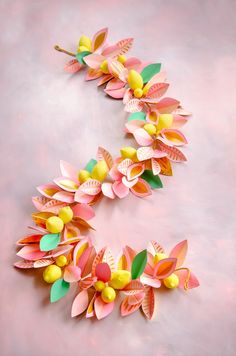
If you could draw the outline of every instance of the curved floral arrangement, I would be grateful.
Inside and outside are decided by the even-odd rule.
[[[130,113],[124,130],[133,136],[136,142],[135,147],[122,147],[118,157],[114,159],[108,151],[101,147],[98,148],[96,159],[91,159],[84,168],[79,171],[69,163],[60,161],[61,175],[51,183],[42,185],[37,188],[41,195],[31,198],[37,211],[31,215],[35,226],[30,226],[31,233],[21,239],[16,244],[21,247],[17,255],[22,258],[13,265],[19,268],[43,268],[43,280],[52,284],[50,295],[51,302],[56,302],[69,292],[70,284],[77,283],[79,292],[73,301],[71,315],[74,317],[86,311],[86,318],[95,317],[100,320],[112,312],[119,291],[124,297],[121,304],[121,315],[125,316],[141,308],[147,319],[153,319],[155,308],[155,299],[154,290],[161,287],[171,289],[179,287],[187,290],[198,286],[199,282],[192,272],[183,265],[187,251],[187,240],[180,242],[167,254],[157,242],[151,241],[146,249],[138,253],[129,246],[125,246],[116,260],[109,249],[105,248],[97,252],[86,232],[93,227],[87,222],[95,215],[92,206],[103,196],[112,199],[126,197],[130,192],[139,197],[147,197],[153,190],[163,187],[159,175],[172,175],[171,162],[183,162],[187,159],[179,147],[186,144],[187,140],[179,128],[187,122],[190,113],[183,109],[177,100],[164,96],[169,86],[166,82],[166,73],[161,70],[161,64],[144,62],[134,57],[126,58],[126,53],[131,49],[133,38],[124,39],[113,45],[107,45],[107,28],[97,32],[92,39],[85,36],[81,36],[76,53],[71,53],[57,46],[54,48],[73,57],[65,66],[66,72],[75,73],[86,67],[86,80],[99,79],[98,86],[105,85],[105,93],[115,99],[123,99],[125,111]]]

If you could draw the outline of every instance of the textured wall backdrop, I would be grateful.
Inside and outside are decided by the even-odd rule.
[[[65,1],[59,0],[0,0],[1,122],[0,158],[1,162],[1,263],[0,322],[1,332],[0,347],[2,356],[29,356],[96,355],[207,356],[235,355],[236,263],[235,253],[236,243],[235,227],[236,180],[235,147],[236,125],[235,116],[236,28],[235,24],[236,2],[227,0],[147,0]],[[108,243],[116,254],[125,242],[138,248],[144,248],[148,239],[156,239],[169,249],[184,238],[188,238],[190,249],[187,261],[201,281],[201,287],[188,293],[172,292],[158,294],[158,314],[155,321],[147,322],[139,313],[123,319],[119,317],[118,307],[111,316],[100,322],[70,318],[71,296],[53,305],[48,304],[49,287],[41,281],[40,273],[16,271],[11,265],[15,260],[15,241],[25,234],[32,209],[31,196],[37,192],[34,187],[57,176],[59,172],[59,160],[64,159],[80,167],[95,153],[98,145],[102,145],[115,154],[121,146],[131,143],[122,133],[126,117],[121,103],[108,98],[92,83],[84,83],[82,74],[71,76],[62,71],[67,56],[53,51],[54,44],[59,44],[73,51],[81,33],[90,35],[104,26],[109,26],[111,42],[131,35],[136,39],[131,53],[143,59],[162,62],[172,86],[169,93],[183,102],[185,107],[193,112],[194,116],[184,130],[191,143],[185,151],[189,159],[189,163],[174,166],[174,178],[164,178],[165,188],[142,201],[133,196],[115,203],[103,201],[96,207],[97,215],[93,222],[98,232],[91,234],[99,248]]]

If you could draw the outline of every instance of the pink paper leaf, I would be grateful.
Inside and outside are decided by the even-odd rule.
[[[149,276],[145,274],[143,274],[140,279],[143,284],[146,285],[150,286],[154,288],[158,288],[162,285],[161,284],[160,280],[154,277]]]
[[[124,97],[125,91],[127,89],[123,88],[119,88],[121,89],[111,90],[107,89],[103,90],[107,93],[106,94],[115,99],[122,99]]]
[[[196,276],[191,272],[189,277],[189,272],[186,270],[178,270],[180,271],[175,271],[175,274],[178,276],[179,280],[179,288],[184,289],[187,281],[187,287],[188,289],[192,289],[198,287],[200,284]]]
[[[117,167],[118,170],[121,174],[126,175],[127,173],[128,167],[132,165],[133,163],[134,162],[130,159],[126,158],[127,159],[122,160],[120,164]]]
[[[102,147],[98,147],[97,156],[98,161],[103,160],[106,162],[107,166],[109,169],[109,171],[112,167],[113,165],[113,159],[111,155],[107,150]]]
[[[99,49],[105,42],[107,37],[108,29],[109,28],[104,28],[95,33],[92,39],[92,50],[93,52]]]
[[[141,163],[136,163],[131,165],[130,165],[127,170],[127,179],[130,180],[137,178],[142,175],[142,174],[144,171],[144,165]]]
[[[33,267],[36,268],[40,268],[45,267],[54,263],[54,260],[50,259],[40,259],[42,260],[38,260],[33,263]]]
[[[159,98],[163,96],[167,90],[169,86],[169,84],[165,83],[158,83],[154,84],[149,88],[147,93],[146,96],[148,98]]]
[[[95,270],[95,274],[98,279],[106,283],[107,282],[110,280],[111,276],[111,270],[108,264],[103,262],[97,264]]]
[[[102,319],[109,315],[113,310],[115,304],[114,302],[108,303],[103,302],[103,301],[100,296],[95,299],[94,307],[96,316],[98,320]]]
[[[63,277],[65,281],[69,283],[78,282],[81,278],[81,269],[79,267],[71,265],[68,266],[67,265],[64,271],[64,275]]]
[[[69,163],[65,161],[61,160],[60,163],[60,169],[63,177],[66,177],[71,179],[76,182],[77,182],[78,178],[78,172],[76,168],[72,165]]]
[[[78,188],[79,185],[77,181],[72,181],[74,180],[64,177],[59,177],[55,179],[54,178],[54,183],[60,187],[62,189],[68,192],[75,192]]]
[[[144,103],[137,99],[131,99],[130,101],[126,103],[124,110],[127,112],[134,113],[134,112],[138,112],[142,111],[143,107],[144,107]]]
[[[47,252],[40,251],[39,246],[38,244],[31,244],[33,245],[24,246],[17,254],[17,256],[22,257],[22,258],[30,261],[34,261],[40,259],[47,254],[45,253]]]
[[[163,279],[167,277],[173,273],[176,267],[177,259],[175,258],[167,258],[158,262],[155,267],[153,273],[153,277],[157,277],[159,279]]]
[[[156,160],[152,158],[151,161],[151,163],[153,175],[157,175],[161,172],[161,168],[159,164]]]
[[[103,249],[99,251],[94,260],[92,266],[92,270],[91,272],[92,276],[95,276],[95,272],[97,264],[101,263],[103,260],[104,255],[106,250],[106,247],[103,248]]]
[[[145,295],[144,299],[142,303],[142,308],[143,312],[147,318],[148,319],[150,320],[153,319],[155,308],[155,298],[154,291],[152,287],[145,287]]]
[[[161,150],[167,154],[169,159],[172,161],[177,162],[182,162],[187,161],[187,159],[186,157],[178,148],[166,145],[166,144],[160,141],[158,141],[158,146],[160,149]]]
[[[72,207],[73,212],[74,216],[77,216],[85,220],[89,220],[93,218],[95,215],[94,211],[92,207],[86,204],[76,204],[76,205]]]
[[[140,147],[139,149],[138,147],[137,153],[137,157],[139,161],[144,161],[149,159],[153,157],[154,153],[154,151],[152,147]]]
[[[112,187],[114,192],[115,193],[117,197],[121,199],[125,197],[129,194],[129,188],[124,185],[121,181],[116,181],[118,182],[114,182]]]
[[[65,191],[60,191],[53,195],[54,200],[55,199],[66,203],[73,203],[74,201],[74,193]]]
[[[112,183],[104,182],[106,183],[102,183],[102,191],[103,195],[111,199],[114,199],[115,197],[115,195],[112,188]]]
[[[89,179],[80,186],[79,190],[84,193],[92,196],[96,195],[101,192],[101,182],[95,179]]]
[[[131,188],[130,189],[133,194],[139,197],[144,197],[148,196],[152,194],[149,184],[143,179],[142,178],[138,178],[138,182]]]
[[[89,67],[96,70],[100,68],[101,63],[105,60],[105,57],[101,55],[93,53],[88,55],[83,58],[84,61],[88,66]]]
[[[144,146],[148,146],[152,144],[154,140],[153,139],[143,128],[138,128],[133,134],[135,139],[139,145]]]
[[[50,199],[43,196],[34,196],[36,197],[32,197],[32,201],[34,205],[37,210],[42,211],[43,206],[48,202],[50,201]]]
[[[33,261],[21,260],[18,261],[14,263],[14,267],[16,267],[20,269],[29,269],[34,267],[34,265]]]
[[[187,240],[184,240],[176,245],[171,251],[169,255],[169,257],[176,258],[177,260],[176,266],[177,268],[183,265],[187,253],[188,247],[188,245]]]
[[[81,314],[85,311],[88,306],[89,302],[88,293],[86,290],[83,290],[76,296],[73,302],[71,312],[71,316],[73,317],[77,316]]]
[[[172,113],[175,109],[176,110],[179,104],[179,101],[176,100],[171,98],[164,98],[160,100],[156,106],[160,114]]]
[[[73,59],[66,63],[65,67],[64,65],[64,70],[69,73],[73,74],[79,71],[83,66],[83,65],[79,63],[77,59]]]
[[[176,146],[181,146],[188,143],[186,138],[179,130],[173,129],[165,129],[161,131],[161,134],[163,138],[164,138],[166,142]]]
[[[121,304],[121,314],[122,316],[126,316],[131,314],[140,308],[140,307],[142,303],[142,299],[139,303],[135,304],[129,304],[129,300],[130,296],[125,297]]]
[[[93,261],[94,261],[96,254],[96,252],[94,246],[90,246],[84,251],[78,261],[78,266],[81,270],[81,276],[84,277],[90,274],[92,270]]]
[[[143,292],[144,288],[144,286],[140,281],[136,280],[133,280],[122,290],[125,294],[130,295],[137,294],[141,292]]]

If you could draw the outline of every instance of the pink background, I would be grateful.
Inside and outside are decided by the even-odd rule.
[[[120,1],[72,1],[0,0],[1,80],[1,211],[1,302],[0,325],[1,329],[0,352],[2,356],[77,355],[143,355],[162,356],[235,355],[236,263],[235,253],[236,241],[235,231],[236,225],[235,213],[236,193],[235,135],[236,31],[235,21],[236,1],[173,1]],[[190,247],[187,262],[201,280],[201,287],[187,293],[176,291],[158,294],[158,316],[153,322],[147,322],[139,312],[127,318],[120,318],[118,306],[111,316],[100,322],[69,318],[73,292],[60,302],[50,306],[48,301],[49,289],[41,280],[41,272],[21,272],[12,267],[15,257],[15,241],[25,234],[32,210],[31,195],[36,194],[35,186],[49,181],[59,175],[59,159],[65,159],[81,168],[95,153],[98,145],[103,145],[115,155],[121,146],[132,143],[122,134],[126,117],[121,102],[106,98],[102,91],[96,89],[95,83],[84,83],[82,74],[71,76],[63,72],[63,66],[68,59],[65,55],[55,52],[52,46],[59,44],[73,51],[81,33],[91,35],[104,26],[109,26],[111,42],[131,36],[136,39],[131,53],[145,60],[162,61],[172,87],[168,93],[181,100],[195,115],[184,131],[191,143],[185,151],[189,158],[188,164],[174,166],[174,177],[163,179],[165,187],[143,201],[133,196],[114,203],[103,200],[96,208],[97,215],[93,222],[97,230],[92,236],[98,248],[108,244],[116,254],[126,242],[138,249],[145,248],[148,239],[156,239],[168,249],[184,238],[188,238]]]

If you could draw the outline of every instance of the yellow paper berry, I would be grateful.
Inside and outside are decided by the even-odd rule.
[[[102,281],[98,281],[94,284],[94,288],[99,292],[101,292],[106,286],[104,282]]]
[[[80,38],[79,42],[79,46],[83,46],[87,48],[86,50],[89,51],[91,51],[92,42],[90,38],[84,35],[83,34]]]
[[[141,98],[143,95],[143,90],[139,88],[136,88],[134,91],[134,96],[137,98]]]
[[[58,256],[56,259],[56,265],[60,267],[64,267],[67,263],[67,257],[64,255],[60,255],[62,256]]]
[[[156,134],[156,126],[152,124],[148,123],[150,124],[145,124],[144,127],[143,127],[146,132],[150,134],[148,135],[152,135]]]
[[[179,279],[177,275],[173,273],[174,274],[172,274],[168,277],[163,280],[164,284],[167,288],[173,289],[178,287],[179,283]]]
[[[138,72],[134,70],[130,70],[128,76],[128,83],[130,88],[134,90],[138,88],[142,89],[143,85],[143,80],[141,76]]]
[[[132,160],[136,160],[137,156],[137,154],[136,156],[137,150],[135,148],[131,147],[124,147],[120,150],[122,158],[126,159],[127,158],[131,159]]]
[[[47,266],[43,273],[43,278],[45,282],[49,283],[53,283],[60,278],[61,278],[62,274],[61,268],[53,264],[54,265],[51,265]]]
[[[90,173],[86,170],[81,170],[79,171],[79,175],[78,177],[81,184],[87,181],[90,177]]]
[[[71,221],[73,217],[73,213],[72,209],[68,206],[67,206],[65,207],[64,207],[60,209],[58,214],[59,218],[61,218],[64,223],[65,224]]]
[[[108,173],[108,167],[105,161],[103,160],[99,161],[98,161],[96,165],[94,167],[91,173],[91,177],[94,179],[96,179],[102,182],[107,177]]]
[[[173,122],[173,115],[171,114],[161,114],[158,118],[158,120],[157,129],[160,130],[171,127]]]
[[[123,270],[119,270],[113,273],[112,274],[111,281],[110,279],[109,285],[115,289],[122,289],[129,283],[131,279],[131,275],[129,271]]]
[[[101,295],[101,297],[104,302],[106,303],[110,303],[114,301],[116,297],[116,293],[114,289],[111,287],[106,287],[102,290]]]
[[[108,64],[107,60],[105,60],[101,63],[100,68],[101,69],[103,73],[108,74],[109,73]]]
[[[83,52],[85,52],[86,50],[86,52],[90,50],[85,46],[79,46],[77,50],[78,53]]]
[[[157,253],[154,257],[154,262],[155,264],[164,259],[168,258],[168,256],[166,254],[162,253]]]
[[[123,55],[119,55],[117,58],[118,61],[122,64],[124,64],[126,60],[126,57]]]
[[[54,233],[59,233],[63,230],[64,224],[64,223],[61,218],[60,218],[56,216],[51,216],[53,217],[49,217],[46,221],[46,227],[49,232]]]

